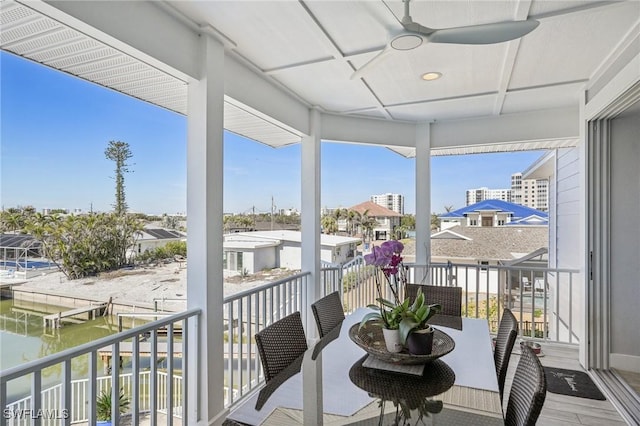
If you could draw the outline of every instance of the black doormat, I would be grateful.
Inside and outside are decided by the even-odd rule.
[[[547,390],[553,393],[597,400],[607,400],[591,379],[587,373],[581,371],[544,367],[545,375],[547,383]]]

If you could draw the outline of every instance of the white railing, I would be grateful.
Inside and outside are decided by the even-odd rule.
[[[410,283],[461,287],[463,291],[462,310],[463,317],[486,318],[490,323],[492,332],[497,332],[499,320],[505,307],[511,309],[519,320],[520,332],[521,337],[544,339],[550,341],[578,343],[575,325],[578,321],[576,305],[579,301],[574,300],[573,294],[579,283],[577,279],[578,270],[541,267],[442,263],[442,264],[419,265],[411,264],[406,265]],[[343,266],[343,299],[346,311],[362,306],[374,303],[376,297],[375,270],[364,265],[362,258],[357,258]]]
[[[69,413],[71,424],[88,422],[89,418],[88,402],[89,380],[84,379],[71,380],[71,409]],[[60,412],[62,389],[62,383],[41,391],[42,411],[51,414],[50,416],[43,416],[41,424],[54,426],[60,424],[60,419],[53,414]],[[31,424],[31,416],[20,416],[19,413],[28,413],[31,408],[31,396],[28,396],[5,406],[5,413],[11,413],[8,424],[14,426],[27,426]],[[138,409],[141,414],[149,412],[151,405],[151,396],[150,391],[151,375],[150,371],[141,371],[139,375],[140,397],[138,401]],[[156,371],[157,390],[157,412],[167,414],[167,372]],[[181,376],[173,376],[173,416],[182,419],[181,401],[183,380]],[[133,394],[132,383],[133,385],[132,373],[120,374],[120,387],[127,396]],[[110,391],[112,378],[108,376],[97,377],[96,387],[98,394]]]
[[[365,264],[363,256],[359,256],[342,265],[342,283],[343,305],[346,312],[351,312],[357,308],[376,303],[377,294],[375,282],[375,276],[380,272],[376,268]]]
[[[225,352],[225,386],[234,392],[226,392],[225,405],[229,406],[258,386],[263,380],[261,365],[254,342],[254,335],[261,330],[272,323],[296,311],[301,311],[304,318],[307,309],[303,302],[310,273],[300,273],[265,285],[234,294],[224,299],[223,311],[225,320],[224,324]]]
[[[159,412],[166,412],[166,425],[173,425],[173,417],[182,415],[183,424],[187,424],[188,378],[187,363],[183,362],[182,377],[175,376],[173,364],[178,344],[183,348],[181,354],[186,361],[188,354],[189,324],[199,321],[200,309],[191,309],[141,326],[2,371],[0,378],[0,399],[3,403],[3,414],[0,418],[0,426],[29,424],[42,425],[68,425],[81,419],[95,425],[96,419],[96,400],[102,391],[111,392],[112,401],[118,401],[120,388],[124,390],[131,403],[130,407],[131,425],[139,425],[140,413],[148,412],[150,425],[157,425]],[[111,362],[111,375],[107,378],[97,378],[98,353],[108,354],[112,360],[119,360],[125,350],[131,351],[131,374],[120,374],[120,362]],[[8,388],[12,381],[26,376],[31,376],[31,395],[6,406]],[[62,366],[62,384],[43,390],[41,385],[43,369],[58,365]],[[88,356],[88,376],[86,380],[71,380],[71,363],[79,358]],[[140,360],[142,356],[150,356],[150,371],[141,373]],[[159,371],[157,361],[161,352],[166,353],[166,372]],[[175,342],[173,330],[176,324],[182,327],[181,343]],[[149,338],[149,353],[141,355],[141,338]],[[111,416],[116,422],[119,417],[118,404],[113,404]],[[167,329],[166,340],[159,341],[158,329]]]
[[[187,424],[187,363],[183,362],[182,379],[173,373],[173,359],[177,349],[173,342],[174,323],[182,329],[182,357],[187,358],[188,321],[198,321],[200,310],[193,309],[4,371],[0,381],[0,397],[6,402],[8,382],[26,375],[32,375],[31,396],[13,404],[9,416],[0,417],[0,426],[11,424],[12,413],[45,413],[34,424],[68,424],[81,420],[95,423],[95,399],[103,389],[111,389],[113,399],[118,389],[124,388],[130,391],[132,424],[139,425],[139,413],[148,411],[152,425],[157,424],[157,412],[166,412],[167,424],[172,424],[173,418],[182,416],[183,424]],[[463,287],[462,315],[487,319],[495,333],[503,308],[510,308],[519,319],[521,336],[575,343],[573,288],[578,285],[577,270],[486,265],[447,264],[407,265],[410,282],[426,284]],[[254,335],[268,325],[296,311],[306,316],[305,297],[311,273],[300,273],[280,280],[232,295],[224,299],[225,377],[224,390],[225,406],[231,406],[263,382],[261,365],[254,342]],[[321,274],[322,296],[336,290],[342,293],[345,312],[374,303],[377,295],[375,282],[380,276],[377,270],[365,264],[360,256],[343,266],[324,266]],[[132,375],[120,375],[118,362],[113,363],[109,381],[98,380],[96,370],[98,351],[109,346],[114,360],[119,358],[121,346],[131,343]],[[62,363],[62,384],[42,393],[41,378],[42,369]],[[85,381],[71,381],[71,360],[89,354],[89,378]],[[140,338],[151,333],[150,372],[140,372]],[[166,345],[167,372],[157,371],[158,344]],[[158,332],[165,329],[168,341],[159,343]],[[43,417],[58,417],[54,423],[45,421]],[[160,394],[160,398],[149,398],[144,396]]]

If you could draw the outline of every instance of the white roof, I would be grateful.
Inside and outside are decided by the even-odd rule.
[[[244,232],[225,235],[225,241],[237,241],[264,240],[297,242],[301,243],[301,231],[281,230],[275,230],[273,231],[260,231]],[[354,243],[358,244],[361,240],[359,238],[338,236],[334,235],[321,234],[321,245],[325,246],[335,247]]]
[[[222,246],[226,249],[256,249],[270,247],[274,247],[279,245],[280,241],[249,241],[244,240],[240,241],[225,241]]]

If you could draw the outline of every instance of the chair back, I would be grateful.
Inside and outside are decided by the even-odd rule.
[[[510,393],[505,419],[505,426],[535,425],[544,404],[547,389],[546,380],[543,368],[539,360],[531,348],[527,346],[523,346],[521,356],[514,377]]]
[[[266,382],[270,380],[304,353],[308,349],[300,312],[295,312],[273,323],[256,334],[255,338],[263,369]]]
[[[425,304],[431,304],[438,303],[442,306],[442,310],[440,313],[444,315],[461,316],[462,292],[462,287],[452,287],[412,284],[406,284],[405,289],[405,297],[409,297],[413,301],[417,295],[419,289],[421,289],[425,297]]]
[[[323,337],[337,326],[341,324],[345,317],[343,307],[338,290],[320,299],[311,305],[314,317],[316,322],[320,337]]]
[[[508,366],[512,351],[514,345],[518,334],[518,322],[510,309],[504,309],[498,330],[494,352],[494,360],[498,382],[501,400],[502,402],[504,387]]]

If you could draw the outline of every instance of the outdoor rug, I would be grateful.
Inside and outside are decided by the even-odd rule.
[[[604,396],[591,379],[587,373],[581,371],[544,367],[545,375],[547,383],[547,390],[553,393],[597,400],[606,400]]]

